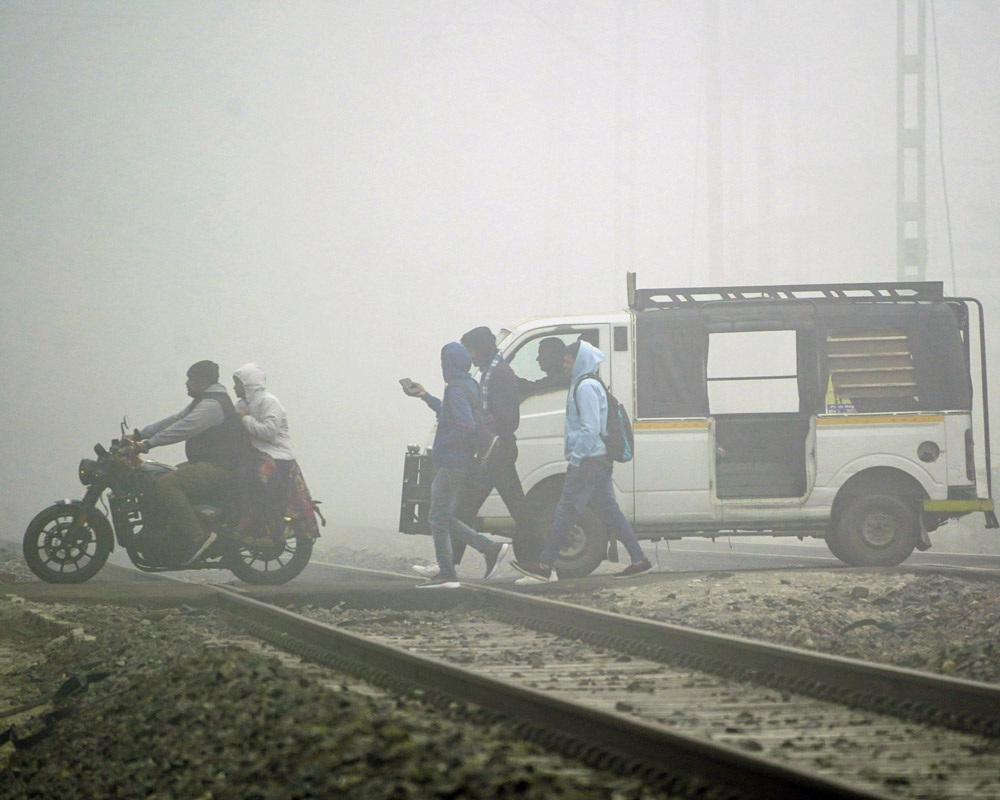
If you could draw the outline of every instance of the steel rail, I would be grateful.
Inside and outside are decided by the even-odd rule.
[[[681,664],[739,680],[746,680],[831,701],[985,736],[1000,737],[1000,685],[944,676],[692,628],[585,607],[515,591],[465,583],[456,591],[481,598],[479,602],[493,612],[522,624],[664,662]],[[399,574],[326,564],[322,565],[399,580]]]
[[[809,797],[813,800],[888,799],[889,795],[868,791],[750,755],[728,746],[712,743],[638,721],[622,714],[605,712],[568,702],[522,686],[490,678],[434,658],[416,655],[394,646],[382,644],[215,585],[209,604],[247,622],[251,632],[275,645],[356,674],[372,682],[406,691],[418,687],[445,706],[457,700],[484,709],[483,722],[513,721],[518,732],[526,738],[597,767],[640,776],[647,782],[674,791],[709,792],[714,787],[725,787],[725,797]]]
[[[557,633],[615,647],[659,661],[668,661],[825,699],[987,736],[1000,736],[1000,686],[922,672],[690,628],[599,610],[489,587],[463,585],[467,593],[480,595],[493,612],[515,616],[519,622]]]

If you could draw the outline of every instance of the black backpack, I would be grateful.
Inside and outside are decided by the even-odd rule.
[[[574,390],[574,400],[579,415],[579,408],[576,392],[579,386],[584,380],[591,379],[596,381],[604,390],[607,400],[608,412],[606,425],[607,435],[601,434],[601,438],[605,445],[609,457],[616,462],[625,463],[631,461],[634,451],[634,433],[625,408],[615,397],[605,385],[597,373],[591,373],[584,376],[578,381]]]

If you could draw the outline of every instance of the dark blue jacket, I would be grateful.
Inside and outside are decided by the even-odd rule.
[[[476,444],[476,425],[472,403],[478,403],[478,384],[470,377],[471,358],[467,350],[461,344],[453,342],[444,346],[441,352],[442,373],[447,384],[442,400],[425,393],[423,398],[429,407],[437,413],[438,421],[432,449],[433,462],[437,468],[467,467],[471,465]]]

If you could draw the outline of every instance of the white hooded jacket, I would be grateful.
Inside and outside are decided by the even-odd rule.
[[[289,435],[286,411],[276,397],[265,388],[265,373],[257,363],[248,363],[237,370],[232,376],[243,384],[246,398],[238,400],[235,406],[237,411],[245,409],[250,413],[242,418],[242,422],[248,433],[253,447],[277,460],[296,460]]]

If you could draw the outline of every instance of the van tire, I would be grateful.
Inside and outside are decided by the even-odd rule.
[[[555,570],[560,579],[582,577],[588,575],[596,569],[606,557],[607,545],[607,534],[604,524],[596,511],[588,506],[574,527],[570,542],[561,552],[554,565]],[[539,542],[543,543],[554,522],[558,498],[554,498],[541,505],[536,512],[534,518],[535,528],[540,534]]]
[[[919,519],[913,508],[898,497],[890,495],[866,495],[853,500],[841,513],[834,532],[835,544],[830,551],[852,566],[895,566],[901,563],[913,552],[919,535]]]
[[[842,547],[838,538],[838,532],[831,526],[826,535],[824,540],[832,555],[844,563],[848,563]]]

